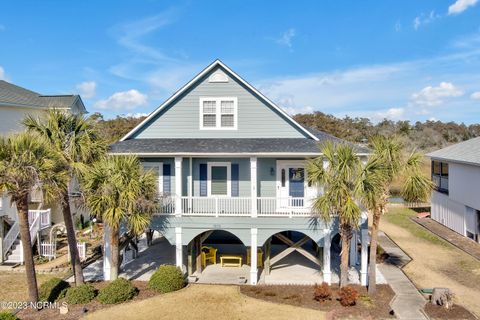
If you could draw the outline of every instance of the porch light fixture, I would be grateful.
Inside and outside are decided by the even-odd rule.
[[[272,166],[270,169],[270,175],[273,176],[274,176],[275,172],[274,168]]]

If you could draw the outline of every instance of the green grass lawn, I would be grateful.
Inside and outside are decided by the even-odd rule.
[[[447,242],[424,228],[411,220],[410,218],[415,216],[416,212],[410,209],[406,208],[389,208],[388,213],[384,215],[384,219],[388,222],[403,228],[411,232],[414,236],[430,242],[437,245],[440,245],[446,248],[452,249],[454,247]]]

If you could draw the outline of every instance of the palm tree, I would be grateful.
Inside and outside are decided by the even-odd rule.
[[[53,149],[67,166],[61,168],[61,174],[68,175],[69,182],[61,192],[60,198],[63,216],[66,229],[72,267],[76,285],[83,284],[84,280],[77,245],[70,205],[70,190],[78,177],[83,174],[88,166],[97,158],[105,152],[105,144],[98,138],[98,134],[94,127],[94,123],[83,116],[78,114],[73,114],[58,110],[52,109],[47,113],[46,117],[40,118],[35,118],[31,116],[27,116],[23,122],[29,131],[35,132],[42,136],[51,144]]]
[[[354,230],[358,228],[361,215],[361,210],[356,201],[356,184],[361,172],[361,163],[360,159],[356,154],[352,146],[344,144],[335,145],[331,143],[326,143],[321,146],[321,151],[322,155],[308,162],[307,167],[307,175],[309,182],[323,188],[323,194],[314,200],[312,211],[322,218],[326,223],[330,222],[333,216],[338,215],[340,236],[342,249],[341,254],[341,268],[340,287],[348,285],[348,274],[349,252],[350,243]]]
[[[357,186],[357,192],[362,202],[372,215],[372,225],[369,258],[369,267],[368,274],[369,282],[368,291],[370,295],[376,293],[376,257],[378,233],[381,216],[386,213],[388,200],[390,196],[390,186],[393,180],[402,177],[404,181],[402,189],[402,195],[405,201],[410,202],[420,202],[428,199],[432,186],[430,180],[421,173],[421,165],[423,157],[420,153],[413,152],[406,157],[403,146],[396,138],[389,138],[382,136],[376,136],[371,139],[371,145],[373,152],[369,158],[363,170]]]
[[[150,223],[151,215],[155,212],[157,195],[156,178],[153,172],[145,172],[136,156],[107,156],[92,165],[90,170],[83,176],[81,182],[85,197],[87,208],[97,217],[109,226],[112,258],[110,279],[114,280],[118,277],[119,263],[119,233],[121,225],[125,225],[131,234],[140,235]]]
[[[11,198],[12,203],[16,205],[18,212],[19,226],[24,258],[27,281],[29,299],[32,303],[38,301],[38,292],[28,218],[28,197],[32,188],[40,186],[43,193],[44,198],[47,202],[58,197],[59,192],[66,184],[67,179],[57,167],[63,165],[62,161],[57,157],[55,152],[52,152],[49,145],[42,137],[29,133],[20,133],[9,137],[0,137],[0,191],[6,192]],[[60,172],[59,174],[51,174],[54,172]]]

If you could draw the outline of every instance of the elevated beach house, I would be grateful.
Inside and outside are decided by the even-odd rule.
[[[428,154],[431,159],[431,166],[432,180],[435,186],[431,199],[431,218],[453,230],[475,241],[480,243],[480,199],[479,195],[480,185],[480,136],[466,141],[455,144]]]
[[[331,243],[338,235],[338,220],[328,225],[312,216],[310,207],[313,199],[323,191],[307,183],[306,160],[318,156],[320,143],[329,140],[339,144],[343,141],[324,133],[303,127],[265,96],[217,59],[186,84],[111,148],[111,154],[121,155],[134,154],[141,158],[143,165],[158,174],[158,185],[162,206],[159,212],[154,216],[151,228],[160,232],[175,249],[176,264],[189,274],[201,274],[206,262],[202,249],[206,243],[217,243],[209,248],[207,263],[220,263],[224,265],[249,265],[248,282],[256,285],[261,273],[268,277],[272,267],[294,252],[304,257],[316,266],[320,281],[332,282]],[[364,213],[361,227],[352,241],[351,264],[359,270],[361,281],[365,286],[367,279],[367,219]],[[104,275],[108,280],[110,267],[107,243]],[[272,242],[284,244],[284,250],[272,255]],[[230,253],[228,244],[239,244],[242,250]],[[368,150],[355,146],[359,155],[365,155]]]

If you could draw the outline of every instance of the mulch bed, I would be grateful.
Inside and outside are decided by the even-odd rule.
[[[71,320],[78,319],[86,313],[90,313],[102,309],[111,307],[115,305],[102,304],[95,299],[88,304],[80,305],[68,305],[69,312],[62,316],[59,309],[44,309],[37,311],[30,309],[20,311],[16,316],[20,319],[37,320],[50,320],[54,319]],[[148,288],[148,282],[142,281],[132,281],[133,285],[138,289],[138,293],[131,301],[137,301],[149,298],[159,294]],[[104,287],[108,282],[95,282],[91,284],[98,290]]]
[[[473,320],[477,319],[476,317],[463,307],[458,305],[453,305],[453,307],[449,309],[446,309],[441,306],[430,303],[427,303],[424,309],[425,313],[428,315],[431,320],[448,320],[452,319],[465,320]]]
[[[367,291],[365,287],[359,286],[352,286],[360,293],[356,305],[348,307],[343,307],[337,300],[339,287],[335,285],[331,286],[332,294],[331,300],[321,302],[314,300],[314,286],[282,285],[259,285],[255,286],[241,286],[241,292],[246,295],[255,298],[267,301],[309,308],[328,312],[327,319],[351,318],[356,319],[378,319],[395,318],[391,313],[390,303],[395,294],[389,285],[377,285],[377,292],[375,296],[371,298],[367,295]]]

